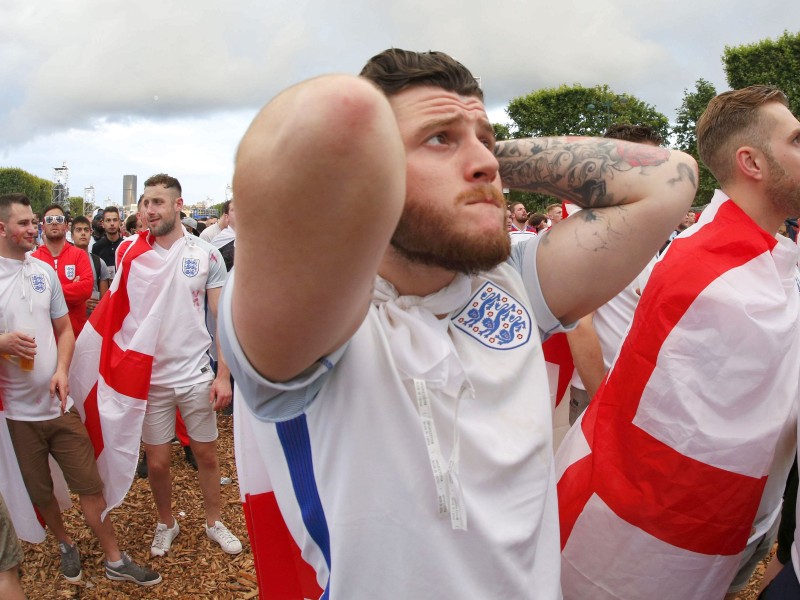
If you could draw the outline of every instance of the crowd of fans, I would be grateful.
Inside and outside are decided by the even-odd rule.
[[[105,574],[111,579],[156,586],[162,576],[120,551],[107,513],[123,499],[135,471],[149,480],[157,516],[150,557],[165,556],[180,530],[171,510],[170,442],[177,434],[198,474],[209,538],[228,554],[241,553],[242,543],[221,521],[215,411],[229,408],[237,380],[237,461],[255,553],[280,543],[296,556],[270,577],[300,582],[294,571],[314,571],[303,597],[436,599],[441,598],[735,599],[778,538],[779,550],[764,579],[766,600],[800,598],[795,526],[797,405],[800,394],[800,308],[797,233],[800,127],[782,91],[764,85],[728,92],[715,97],[697,124],[699,154],[722,186],[702,211],[691,207],[697,188],[697,161],[667,147],[650,127],[616,124],[602,137],[496,141],[474,76],[445,53],[390,49],[370,59],[359,77],[321,76],[288,89],[264,107],[240,143],[236,158],[235,197],[215,223],[185,215],[179,180],[162,173],[147,179],[138,212],[122,223],[116,208],[70,222],[60,206],[49,206],[36,218],[24,194],[0,195],[0,382],[14,475],[27,495],[9,485],[2,489],[12,517],[36,537],[36,527],[18,516],[32,504],[57,539],[65,578],[76,582],[82,575],[79,549],[60,519],[58,471],[51,478],[47,458],[53,456],[105,553]],[[6,506],[0,502],[0,591],[4,598],[23,597],[15,572],[22,559]],[[531,215],[521,202],[507,204],[500,187],[550,195],[560,200]],[[300,199],[327,225],[310,238],[296,235]]]
[[[197,471],[207,519],[206,534],[228,554],[238,554],[243,546],[222,522],[215,410],[231,410],[232,382],[227,368],[216,352],[211,360],[217,298],[233,261],[234,234],[231,202],[226,202],[217,234],[206,241],[199,237],[206,224],[182,214],[181,187],[176,179],[162,174],[148,179],[136,213],[122,223],[116,206],[99,211],[92,221],[81,215],[70,220],[61,206],[53,203],[36,216],[23,194],[0,195],[0,265],[2,269],[2,336],[0,442],[6,458],[0,509],[0,597],[23,597],[15,575],[22,556],[6,506],[20,526],[20,538],[41,542],[36,526],[28,527],[21,515],[34,507],[58,542],[63,576],[72,583],[82,580],[80,551],[60,518],[63,481],[78,495],[84,517],[106,553],[105,571],[107,578],[151,587],[162,581],[158,572],[137,564],[118,548],[113,526],[106,513],[126,494],[136,464],[113,457],[122,448],[131,456],[138,455],[139,438],[146,448],[136,472],[149,481],[158,515],[150,556],[164,556],[180,531],[171,511],[170,445],[175,436],[182,442],[188,463]],[[126,371],[126,357],[114,356],[115,366],[105,357],[118,351],[122,339],[133,340],[147,331],[153,340],[144,363],[140,352],[132,353],[137,369]],[[139,429],[133,438],[124,435],[126,429],[137,429],[136,415],[127,415],[118,400],[138,396],[147,402],[146,414],[139,414]],[[99,418],[96,429],[81,423],[99,411],[125,423],[116,429]],[[88,395],[80,391],[87,381],[96,382]],[[152,327],[152,316],[170,325]],[[48,456],[58,465],[51,477]],[[117,269],[125,272],[112,287]]]

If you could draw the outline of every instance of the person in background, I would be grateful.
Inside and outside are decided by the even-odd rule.
[[[91,238],[91,224],[86,217],[78,216],[73,221],[71,227],[75,247],[85,252],[90,260],[92,271],[93,288],[91,297],[86,302],[86,309],[87,317],[92,313],[97,305],[109,288],[111,280],[110,273],[104,261],[97,256],[88,252],[88,248]]]
[[[57,273],[69,312],[69,318],[74,335],[80,335],[87,318],[87,301],[91,298],[93,280],[91,262],[87,254],[66,241],[67,226],[63,208],[57,204],[52,204],[44,209],[44,231],[45,243],[33,252],[33,256],[51,266]]]

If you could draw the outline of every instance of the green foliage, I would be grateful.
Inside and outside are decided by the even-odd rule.
[[[719,187],[718,183],[705,165],[700,161],[697,147],[696,128],[697,121],[705,110],[708,104],[717,94],[715,87],[709,82],[701,78],[695,82],[695,90],[691,92],[685,89],[683,99],[680,107],[677,111],[677,119],[673,131],[677,148],[690,154],[698,161],[699,169],[699,184],[693,205],[703,205],[708,203],[713,195],[715,189]]]
[[[494,130],[496,140],[499,141],[511,139],[512,137],[509,126],[505,124],[493,123],[492,126]]]
[[[752,44],[733,47],[726,46],[722,57],[728,83],[733,90],[756,84],[774,85],[788,95],[792,112],[796,115],[800,114],[800,33],[791,33],[784,31],[783,35],[776,40],[765,39]]]
[[[0,194],[5,193],[22,193],[26,194],[30,201],[34,212],[41,212],[47,205],[51,203],[53,184],[51,181],[37,177],[19,168],[0,168]]]
[[[70,215],[73,217],[78,216],[84,215],[84,201],[83,197],[77,196],[70,196],[68,199]]]
[[[648,104],[629,94],[616,94],[606,85],[587,88],[580,85],[564,86],[542,89],[512,100],[506,110],[514,125],[512,129],[513,138],[568,135],[585,136],[601,136],[610,125],[616,123],[631,123],[648,125],[656,130],[666,139],[669,133],[669,123],[667,117]]]

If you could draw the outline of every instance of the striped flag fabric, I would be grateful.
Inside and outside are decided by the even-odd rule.
[[[752,529],[773,463],[787,458],[776,454],[776,444],[794,415],[800,369],[798,287],[795,278],[798,249],[786,240],[780,243],[757,226],[734,202],[719,192],[699,223],[678,238],[652,272],[619,355],[599,391],[560,447],[556,458],[562,550],[562,585],[565,599],[722,599],[733,578]]]
[[[315,571],[304,559],[281,514],[263,457],[266,449],[261,443],[266,436],[257,434],[260,427],[268,427],[253,417],[246,402],[234,402],[234,449],[242,502],[257,574],[259,591],[261,598],[288,600],[302,600],[322,597],[323,591],[317,582]],[[236,387],[235,396],[242,398],[241,391]]]
[[[171,260],[161,258],[152,248],[151,235],[132,236],[109,290],[92,314],[77,341],[69,378],[71,393],[91,439],[98,468],[105,485],[104,494],[107,505],[102,518],[112,509],[122,503],[132,483],[138,459],[142,426],[150,384],[153,360],[164,304],[169,301],[169,283],[171,274],[177,271],[178,253],[171,253]]]

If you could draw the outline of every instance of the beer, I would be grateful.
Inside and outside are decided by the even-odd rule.
[[[19,366],[22,371],[31,372],[34,368],[34,358],[26,358],[19,356],[21,357],[17,357],[19,362]],[[26,336],[35,339],[36,335],[36,329],[32,327],[19,327],[19,331]]]

